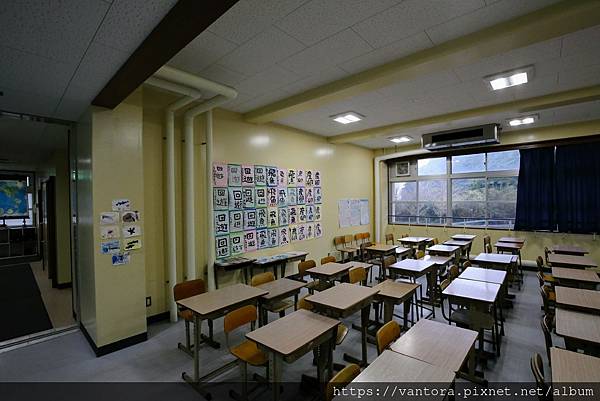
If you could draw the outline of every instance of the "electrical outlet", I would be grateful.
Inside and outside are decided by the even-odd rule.
[[[151,297],[149,296],[147,297],[146,298],[146,307],[150,307],[152,304]]]

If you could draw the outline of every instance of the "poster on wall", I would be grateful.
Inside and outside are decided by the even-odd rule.
[[[278,186],[286,186],[287,184],[287,177],[286,170],[282,169],[278,169]]]
[[[233,164],[229,164],[228,167],[228,184],[230,187],[241,186],[241,166],[239,165]]]
[[[296,170],[292,169],[288,169],[287,172],[287,184],[289,187],[293,187],[296,186]]]
[[[228,202],[229,197],[227,188],[218,188],[214,187],[213,190],[213,200],[214,210],[227,210],[229,207],[229,200]]]
[[[314,203],[317,204],[321,204],[322,202],[322,191],[321,187],[314,187]]]
[[[256,209],[256,228],[259,229],[263,228],[267,228],[268,216],[268,209],[266,208],[259,208],[261,209]]]
[[[348,199],[342,199],[338,201],[338,212],[339,228],[346,228],[351,226],[350,203]]]
[[[288,192],[286,187],[279,187],[277,190],[277,206],[282,207],[287,206],[288,202]]]
[[[118,226],[102,226],[100,230],[101,230],[101,239],[105,240],[119,238],[120,236],[120,231]]]
[[[314,183],[313,175],[313,171],[311,170],[306,170],[305,173],[305,186],[308,187],[313,187]]]
[[[359,226],[361,223],[361,215],[360,200],[358,199],[351,199],[350,201],[350,205],[351,225],[354,226]]]
[[[278,205],[277,194],[277,188],[275,187],[270,187],[268,188],[267,189],[267,203],[268,207],[275,207]]]
[[[314,205],[314,221],[321,221],[322,215],[321,210],[322,206],[320,205]]]
[[[140,236],[142,233],[141,227],[138,225],[125,225],[127,226],[123,226],[122,231],[123,238],[127,238]]]
[[[265,229],[262,230],[257,230],[257,242],[258,248],[259,250],[269,248],[268,231]]]
[[[290,225],[299,223],[298,222],[298,207],[296,206],[289,206],[288,209],[288,224]]]
[[[120,223],[119,214],[119,212],[102,212],[100,215],[100,224],[105,225],[112,225]]]
[[[314,188],[310,187],[306,187],[305,190],[305,202],[307,205],[312,204],[314,204]]]
[[[266,207],[268,206],[267,197],[267,188],[263,187],[258,187],[256,188],[255,189],[255,204],[257,208]]]
[[[305,204],[306,200],[306,196],[305,187],[299,187],[301,186],[297,187],[297,195],[296,204],[301,205]]]
[[[119,240],[109,240],[111,241],[107,241],[101,242],[101,254],[115,254],[120,252],[121,250],[121,244]]]
[[[123,244],[123,250],[125,251],[138,250],[142,248],[142,240],[139,238],[132,238],[134,239],[129,239],[124,241]]]
[[[317,170],[313,172],[314,178],[314,186],[317,187],[321,187],[321,172]]]
[[[279,244],[279,233],[277,228],[271,228],[267,230],[268,232],[268,244],[270,248],[277,247]]]
[[[131,204],[129,199],[116,199],[112,200],[112,210],[115,211],[129,211],[131,207]]]
[[[128,252],[125,252],[121,253],[113,254],[111,258],[113,267],[114,266],[123,265],[131,263],[130,262],[130,255]]]
[[[243,215],[243,229],[246,230],[254,230],[258,227],[256,227],[257,221],[257,211],[254,209],[250,210],[244,210]]]
[[[229,187],[229,209],[232,210],[242,210],[244,205],[243,198],[243,192],[241,187]]]
[[[213,186],[218,187],[228,187],[228,174],[227,176],[228,170],[226,163],[213,163]]]
[[[360,202],[360,216],[361,214],[360,223],[362,225],[366,225],[370,223],[370,216],[369,203],[368,199],[361,199]]]
[[[244,253],[244,233],[242,232],[238,232],[240,233],[236,233],[230,234],[230,243],[231,255],[234,256]]]
[[[314,237],[314,223],[307,223],[306,226],[306,236],[307,240],[313,239]]]
[[[321,222],[316,222],[314,225],[314,234],[315,238],[321,238],[323,235],[322,225]]]
[[[277,167],[266,167],[266,180],[267,186],[271,187],[275,187],[278,186],[278,171]]]
[[[289,238],[290,242],[294,242],[298,241],[298,232],[297,225],[290,225],[289,228]]]
[[[297,188],[293,187],[289,188],[288,189],[288,205],[296,205],[297,203]]]
[[[253,166],[249,165],[242,165],[241,168],[241,178],[242,186],[250,186],[254,187],[255,183],[254,173],[254,169]]]
[[[280,246],[284,246],[289,244],[290,243],[289,238],[289,231],[288,227],[280,227],[278,232],[279,236],[278,241]]]
[[[220,236],[215,238],[215,245],[216,257],[219,258],[225,258],[230,256],[229,236],[225,235],[227,236]]]
[[[306,206],[304,205],[299,205],[298,208],[298,222],[301,223],[305,223],[307,220]]]
[[[315,219],[315,206],[313,205],[310,205],[306,206],[306,218],[307,222],[313,222]]]
[[[229,212],[230,221],[229,226],[229,231],[230,233],[242,231],[243,229],[243,211],[234,210]]]
[[[256,233],[255,229],[250,231],[245,231],[244,234],[244,246],[245,252],[252,252],[258,250],[257,243]]]
[[[126,211],[121,214],[121,219],[123,223],[133,223],[138,222],[141,220],[141,216],[139,211]]]
[[[243,187],[242,190],[243,204],[243,208],[246,209],[254,208],[255,206],[255,189],[253,188],[247,187]]]
[[[302,241],[306,240],[306,225],[304,224],[299,224],[298,226],[297,224],[298,236],[298,241]]]
[[[254,177],[255,185],[258,186],[266,186],[267,182],[266,177],[266,167],[264,166],[260,166],[256,165],[258,166],[254,166]]]
[[[299,186],[304,186],[304,170],[300,169],[299,169],[297,170],[296,171],[296,185]]]
[[[286,207],[282,207],[278,209],[279,219],[279,224],[278,224],[281,228],[282,226],[286,226],[289,224],[288,215],[288,208]]]
[[[368,200],[366,199],[342,199],[338,201],[338,213],[339,225],[341,228],[366,224],[368,224],[369,219]]]
[[[268,208],[268,217],[267,224],[268,228],[273,228],[278,227],[279,220],[278,213],[278,208],[276,207],[270,208],[272,207]]]
[[[215,235],[220,235],[229,234],[229,211],[214,211],[214,223]]]

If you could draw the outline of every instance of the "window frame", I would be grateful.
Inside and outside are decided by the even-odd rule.
[[[489,203],[510,203],[506,201],[489,201],[489,179],[518,177],[519,169],[513,170],[487,171],[488,154],[509,151],[518,151],[518,149],[499,149],[495,151],[485,151],[480,150],[469,153],[451,154],[442,156],[434,155],[427,157],[416,157],[409,160],[409,167],[410,175],[399,177],[391,174],[395,164],[398,160],[390,160],[388,167],[388,224],[395,225],[443,226],[488,229],[509,230],[514,229],[515,217],[508,219],[491,219],[489,211]],[[453,179],[474,179],[472,178],[485,179],[485,200],[479,202],[485,203],[484,225],[476,225],[465,222],[461,223],[455,222],[452,210],[453,203],[452,199]],[[442,219],[443,223],[429,223],[429,219],[424,223],[419,223],[419,207],[421,203],[419,193],[419,181],[440,180],[446,180],[446,212],[445,217],[430,219]],[[416,182],[416,190],[417,198],[415,202],[417,206],[416,216],[408,216],[408,223],[402,222],[395,222],[395,217],[391,212],[392,198],[393,194],[392,187],[395,182]],[[453,173],[452,168],[452,156],[484,153],[484,163],[485,171],[464,173]],[[439,158],[446,157],[446,174],[440,175],[418,175],[418,160],[428,158]],[[490,225],[489,221],[508,220],[508,225]],[[469,201],[456,201],[460,203]]]

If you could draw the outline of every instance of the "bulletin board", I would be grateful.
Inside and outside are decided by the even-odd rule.
[[[291,243],[323,237],[323,227],[321,222],[323,197],[321,172],[317,170],[292,169],[270,166],[243,164],[213,163],[213,200],[216,258],[219,259],[263,249],[289,245]]]

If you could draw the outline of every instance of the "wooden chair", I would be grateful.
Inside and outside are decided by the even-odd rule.
[[[356,267],[349,270],[349,283],[351,284],[355,284],[360,283],[358,284],[366,285],[367,275],[367,271],[364,267],[360,266],[361,267]]]
[[[308,274],[306,271],[312,268],[316,267],[316,263],[313,259],[299,262],[298,267],[298,273],[292,276],[288,276],[289,278],[301,281],[306,282],[305,278]],[[314,294],[314,291],[320,291],[326,288],[328,288],[325,284],[320,282],[320,280],[313,280],[307,282],[309,283],[305,286],[310,294]]]
[[[377,331],[376,336],[376,341],[378,356],[394,341],[400,337],[401,327],[396,321],[392,320],[385,324]]]
[[[540,286],[540,295],[542,296],[543,306],[544,313],[550,315],[554,316],[555,314],[554,308],[555,304],[556,298],[555,292],[551,290],[548,286]]]
[[[551,266],[550,262],[549,261],[549,254],[551,253],[547,246],[546,248],[545,246],[544,251],[545,257],[545,261],[547,265]]]
[[[322,265],[329,263],[335,263],[336,261],[336,260],[335,256],[332,256],[330,255],[323,258],[321,258],[320,263]]]
[[[440,291],[443,291],[448,287],[452,280],[449,278],[445,278],[447,279],[442,280],[439,286],[440,286]]]
[[[359,248],[354,245],[353,242],[353,235],[349,234],[351,235],[345,235],[344,238],[344,245],[345,249],[353,255],[356,256],[358,252]]]
[[[488,243],[484,245],[485,253],[493,253],[493,249],[491,244],[489,243]]]
[[[547,355],[549,365],[551,366],[551,354],[550,350],[552,346],[552,339],[550,326],[551,322],[553,318],[551,315],[544,315],[541,320],[541,326],[544,336]]]
[[[449,269],[448,276],[448,277],[451,281],[453,280],[459,276],[459,270],[457,265],[451,265]]]
[[[415,259],[422,259],[425,255],[425,251],[423,250],[417,250],[415,255]]]
[[[438,245],[439,244],[439,240],[436,236],[434,239],[433,237],[433,243],[434,245]]]
[[[390,244],[390,242],[393,246],[394,242],[394,234],[392,233],[387,233],[389,234],[385,234],[385,238],[386,244]]]
[[[174,300],[177,301],[197,295],[207,292],[204,280],[200,279],[195,279],[176,284],[173,289]],[[184,320],[185,326],[185,335],[186,341],[185,345],[178,343],[178,348],[191,356],[195,345],[191,343],[190,325],[194,323],[194,318],[193,313],[191,310],[178,306],[178,316]],[[201,339],[205,342],[218,349],[218,344],[213,341],[213,321],[208,319],[209,334],[208,338],[201,333]]]
[[[392,264],[396,263],[396,257],[393,255],[388,256],[384,257],[383,262],[383,266],[381,266],[380,279],[382,281],[389,277],[388,269]]]
[[[547,397],[546,395],[548,392],[549,386],[546,382],[544,378],[544,373],[543,364],[541,356],[536,352],[532,357],[530,361],[530,365],[533,375],[535,379],[538,390],[538,399],[541,401],[548,401],[552,399],[552,397]]]
[[[349,330],[347,326],[342,323],[337,326],[336,341],[336,346],[341,344],[344,340],[347,335]],[[306,299],[307,295],[299,300],[297,305],[298,309],[302,309],[306,310],[311,311],[313,310],[313,306]]]
[[[360,371],[360,367],[355,364],[351,364],[346,366],[335,375],[327,384],[326,388],[325,401],[331,401],[334,397],[334,390],[337,389],[344,388],[347,384],[351,382],[359,375]]]
[[[254,327],[257,319],[257,308],[253,305],[248,305],[228,313],[224,318],[224,330],[227,346],[231,354],[236,358],[241,369],[242,381],[242,393],[240,397],[231,389],[229,393],[232,398],[247,400],[248,389],[247,388],[248,377],[247,366],[248,364],[259,367],[268,367],[268,356],[261,350],[257,347],[256,343],[249,340],[245,340],[238,344],[232,345],[230,341],[230,334],[237,329],[245,325],[251,324],[251,331]]]
[[[348,259],[352,259],[353,256],[356,251],[356,248],[348,249],[347,249],[345,243],[346,245],[345,237],[343,236],[338,236],[334,237],[334,244],[335,248],[341,255],[341,261],[345,261],[347,255]]]
[[[274,303],[264,310],[274,313],[278,313],[280,317],[284,317],[286,310],[294,306],[293,302],[283,300]],[[264,272],[253,276],[251,280],[251,286],[258,286],[265,283],[275,281],[275,275],[271,272]],[[265,313],[263,316],[263,324],[268,324],[268,314]]]
[[[544,261],[542,257],[538,256],[536,260],[538,272],[540,276],[541,275],[543,282],[550,283],[548,284],[554,285],[555,283],[555,278],[550,274],[546,274],[544,271],[544,267],[543,265]]]

